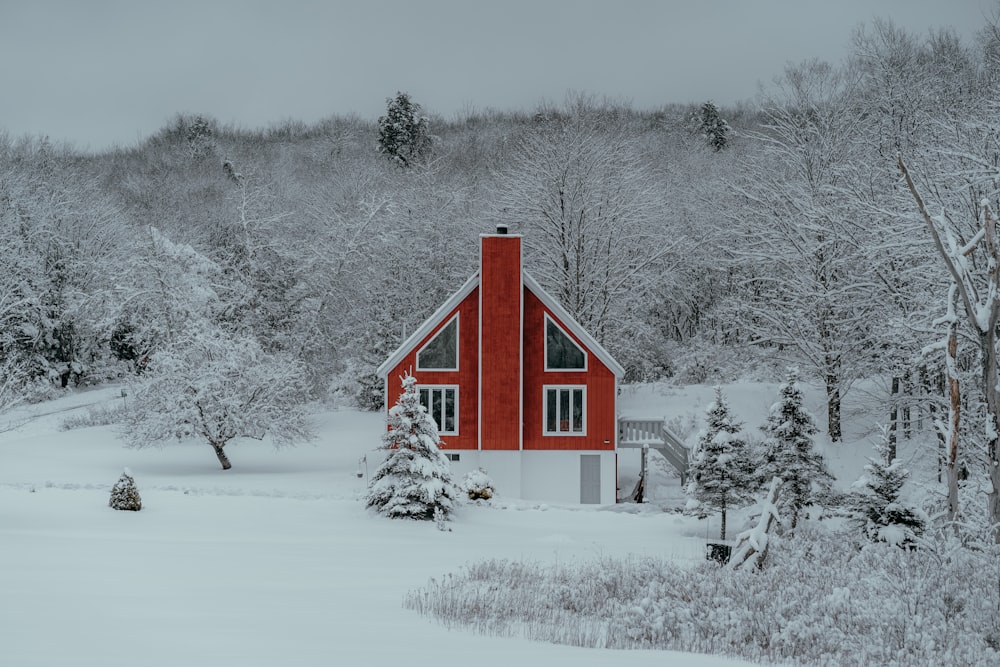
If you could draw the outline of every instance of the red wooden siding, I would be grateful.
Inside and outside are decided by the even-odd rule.
[[[389,407],[393,406],[402,392],[400,379],[406,371],[412,373],[420,385],[459,385],[458,405],[458,436],[442,436],[445,449],[476,449],[478,445],[478,354],[479,298],[477,287],[451,312],[418,343],[407,354],[387,375]],[[455,313],[459,313],[459,371],[416,371],[416,358],[418,351],[452,320]]]
[[[615,410],[615,375],[572,332],[566,323],[547,310],[542,302],[528,289],[524,287],[524,423],[523,446],[524,450],[613,450],[617,425]],[[586,385],[586,436],[555,436],[543,435],[543,385]],[[545,313],[561,326],[574,342],[587,352],[587,371],[545,371],[544,347],[545,341]]]
[[[483,235],[480,278],[481,310],[481,354],[480,367],[482,392],[481,401],[481,450],[520,450],[521,418],[519,388],[520,382],[521,264],[521,237],[513,235]]]

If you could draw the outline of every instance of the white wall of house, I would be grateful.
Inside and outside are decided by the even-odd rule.
[[[499,498],[519,499],[558,504],[581,504],[581,455],[596,455],[600,457],[600,504],[614,504],[616,500],[617,469],[615,452],[599,451],[486,451],[449,449],[444,453],[459,456],[459,461],[449,461],[456,482],[460,482],[468,472],[482,467],[493,480]]]
[[[522,499],[564,504],[581,504],[581,455],[600,455],[600,504],[614,504],[616,500],[617,473],[615,451],[522,451]]]
[[[494,481],[498,496],[515,499],[522,498],[521,463],[521,451],[514,451],[483,450],[479,452],[480,458],[480,465]]]

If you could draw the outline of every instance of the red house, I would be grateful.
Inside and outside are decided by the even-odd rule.
[[[437,423],[456,477],[481,466],[494,479],[499,494],[526,499],[566,503],[615,503],[617,479],[617,383],[624,370],[522,267],[521,236],[508,234],[502,225],[495,234],[481,235],[481,268],[378,367],[378,374],[386,380],[386,406],[393,406],[402,390],[399,378],[409,372],[416,377],[422,402]]]

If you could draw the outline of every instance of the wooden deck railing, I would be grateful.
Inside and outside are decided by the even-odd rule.
[[[688,454],[688,449],[666,426],[663,420],[619,418],[619,435],[618,444],[619,448],[639,448],[646,445],[661,452],[669,463],[679,472],[682,484],[686,483],[687,472],[689,467]]]

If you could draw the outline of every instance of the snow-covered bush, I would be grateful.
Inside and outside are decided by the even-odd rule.
[[[142,509],[141,498],[134,479],[127,467],[112,488],[109,503],[110,507],[117,510],[138,511]]]
[[[375,373],[375,366],[366,363],[359,359],[350,359],[332,376],[328,388],[328,394],[335,404],[359,408],[366,411],[381,411],[385,406],[385,384],[381,377]]]
[[[688,412],[682,415],[678,415],[668,420],[666,424],[667,429],[683,442],[687,441],[689,437],[697,431],[698,427],[698,415],[694,412]]]
[[[494,482],[482,468],[478,469],[468,472],[463,479],[461,486],[470,500],[474,501],[481,500],[491,500],[495,494],[495,486]]]
[[[904,550],[876,543],[859,549],[848,540],[804,524],[793,539],[775,539],[765,568],[733,571],[708,562],[692,568],[656,558],[604,559],[587,563],[551,565],[500,560],[471,564],[464,571],[435,580],[406,596],[404,606],[432,616],[450,627],[470,627],[491,635],[514,636],[579,646],[624,649],[662,649],[727,655],[758,662],[805,665],[1000,665],[1000,620],[995,613],[1000,603],[997,586],[998,566],[993,557],[950,545],[934,550]]]
[[[60,430],[66,431],[97,426],[102,426],[118,424],[125,418],[126,410],[124,405],[120,403],[115,403],[110,405],[102,405],[88,408],[85,412],[78,412],[70,415],[63,419],[59,425]]]
[[[388,450],[387,457],[375,472],[366,499],[367,506],[389,517],[442,521],[446,520],[453,510],[460,491],[453,481],[449,461],[439,448],[441,442],[435,423],[420,403],[415,378],[408,374],[402,381],[404,391],[389,412],[387,432],[383,436],[383,448]]]
[[[909,476],[909,472],[898,458],[887,464],[881,458],[869,458],[869,462],[865,467],[865,473],[853,486],[853,491],[849,499],[849,509],[852,514],[852,522],[868,540],[884,542],[898,546],[913,546],[926,528],[928,519],[925,513],[902,502],[900,497],[903,486]],[[877,453],[884,457],[888,451],[884,448],[877,448]]]

